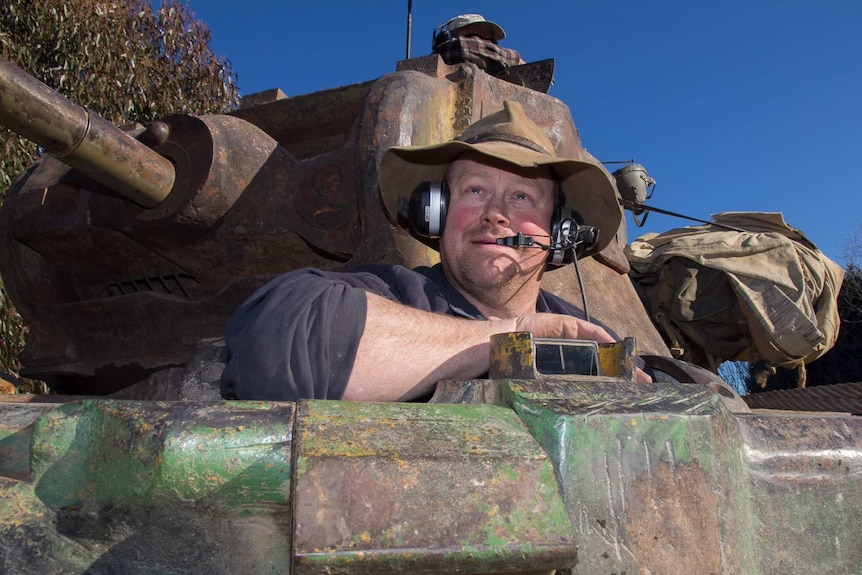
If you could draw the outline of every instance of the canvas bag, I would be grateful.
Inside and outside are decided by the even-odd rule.
[[[672,346],[683,348],[683,359],[714,369],[720,360],[768,361],[775,365],[791,368],[812,361],[830,349],[837,339],[840,322],[837,311],[837,297],[844,275],[843,269],[829,259],[798,230],[788,225],[780,213],[730,212],[712,216],[715,222],[743,230],[735,231],[713,225],[680,228],[660,234],[649,234],[635,240],[625,251],[631,266],[630,275],[650,314]]]

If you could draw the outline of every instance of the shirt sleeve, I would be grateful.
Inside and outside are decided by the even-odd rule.
[[[340,399],[344,392],[354,363],[357,347],[365,326],[367,290],[391,298],[387,284],[371,274],[349,274],[307,269],[288,273],[272,280],[249,298],[234,314],[228,324],[225,335],[229,356],[221,380],[221,394],[227,398],[285,401],[296,401],[301,398]]]

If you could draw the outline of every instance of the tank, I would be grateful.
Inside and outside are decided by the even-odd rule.
[[[541,66],[526,65],[498,79],[469,64],[447,65],[435,55],[399,62],[394,73],[366,82],[287,99],[277,90],[247,97],[235,113],[194,117],[180,115],[121,131],[46,88],[4,60],[0,64],[0,122],[35,141],[48,153],[15,182],[0,213],[0,275],[31,331],[23,358],[27,376],[45,380],[67,396],[0,400],[0,564],[5,572],[280,573],[856,573],[862,560],[857,534],[862,532],[862,420],[845,413],[778,412],[753,409],[713,373],[674,359],[644,308],[627,274],[624,219],[607,249],[582,261],[584,295],[571,266],[545,274],[545,288],[573,302],[586,296],[593,316],[627,338],[621,345],[586,351],[593,367],[550,373],[538,360],[548,346],[562,354],[567,342],[536,341],[528,334],[509,334],[494,342],[490,378],[440,383],[430,403],[364,404],[319,400],[290,403],[221,401],[216,384],[224,358],[221,336],[229,315],[252,291],[277,274],[305,266],[335,269],[376,262],[428,265],[436,262],[436,251],[388,220],[377,187],[377,166],[389,146],[429,144],[453,138],[486,111],[500,109],[504,100],[517,100],[554,141],[559,155],[589,160],[566,104],[531,86]],[[633,383],[635,348],[657,373],[658,382],[648,387]]]
[[[9,293],[31,330],[22,360],[26,376],[47,381],[55,389],[69,393],[109,393],[183,365],[197,341],[220,336],[231,312],[257,287],[276,274],[300,267],[335,267],[386,261],[413,266],[435,262],[436,253],[387,220],[377,188],[377,163],[388,146],[429,143],[452,138],[479,117],[480,110],[499,109],[505,99],[518,99],[549,133],[557,134],[559,152],[573,157],[587,157],[566,105],[546,94],[486,75],[467,65],[455,68],[428,58],[403,61],[398,72],[375,81],[292,98],[281,98],[278,91],[246,98],[244,107],[229,115],[167,117],[130,136],[107,124],[5,63],[4,122],[57,155],[47,157],[13,185],[0,217],[3,249],[0,266]],[[585,274],[591,307],[620,333],[637,337],[642,349],[659,355],[668,352],[646,314],[623,303],[637,299],[626,276],[624,224],[611,244]],[[571,269],[548,274],[548,288],[576,302],[581,300]]]

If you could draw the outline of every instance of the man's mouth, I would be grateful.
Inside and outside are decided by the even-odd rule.
[[[478,244],[493,245],[497,245],[497,239],[506,236],[483,236],[473,239],[471,243]]]

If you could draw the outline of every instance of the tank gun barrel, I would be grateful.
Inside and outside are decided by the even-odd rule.
[[[0,58],[0,124],[41,146],[48,153],[143,207],[152,208],[161,203],[169,194],[174,184],[175,170],[171,162],[95,113],[71,101],[4,58]]]

